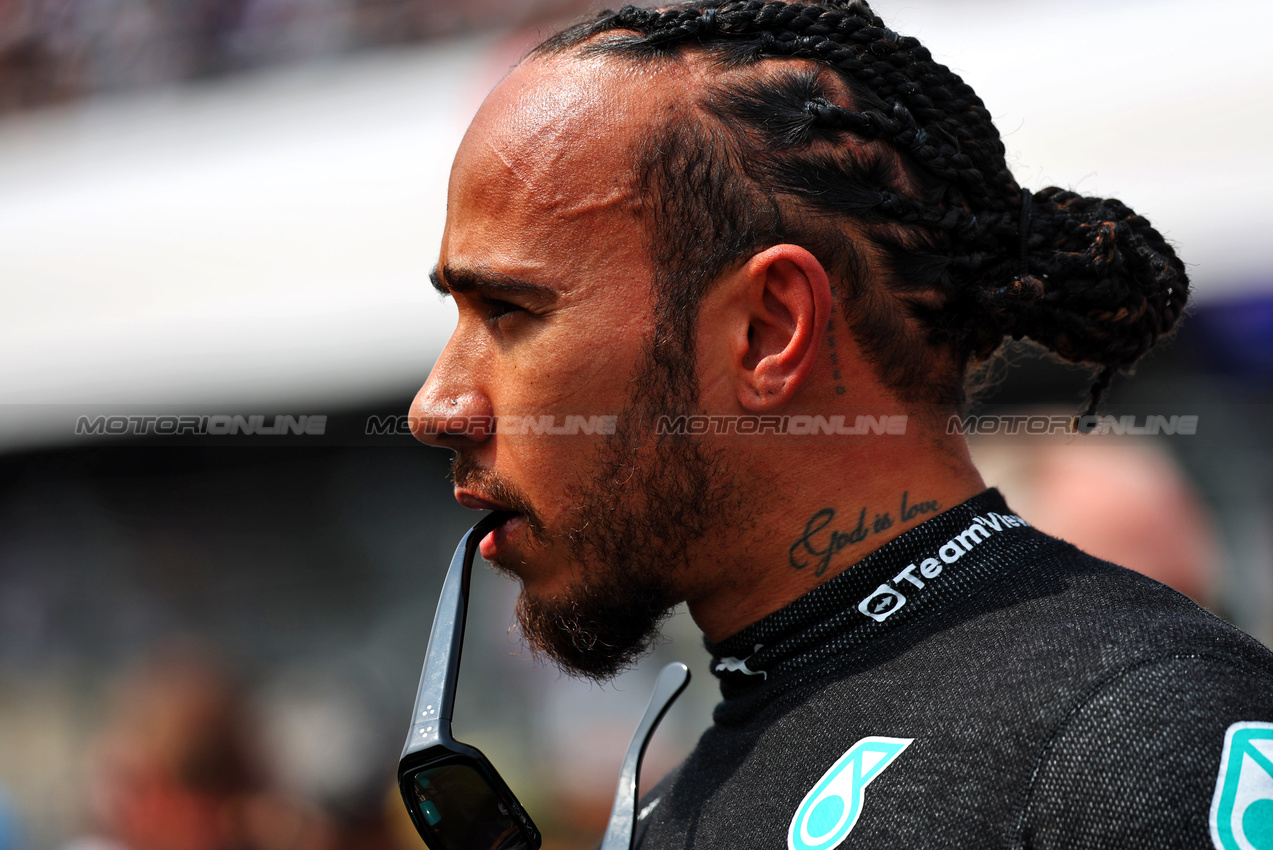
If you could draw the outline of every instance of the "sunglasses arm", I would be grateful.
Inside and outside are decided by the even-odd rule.
[[[652,735],[667,711],[688,685],[691,673],[682,662],[671,662],[661,671],[646,711],[634,735],[623,761],[610,819],[600,850],[630,850],[635,833],[637,797],[640,765]]]
[[[439,744],[452,744],[452,717],[462,649],[472,565],[478,544],[495,523],[491,514],[485,517],[470,529],[460,541],[454,553],[443,586],[429,639],[428,650],[418,687],[410,731],[402,753],[403,757]]]

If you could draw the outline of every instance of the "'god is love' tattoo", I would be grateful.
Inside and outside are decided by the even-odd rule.
[[[865,506],[860,509],[856,524],[851,530],[845,531],[829,528],[836,517],[836,509],[828,507],[819,510],[810,517],[801,536],[793,543],[789,551],[789,563],[794,569],[803,570],[812,565],[816,576],[822,576],[830,566],[833,558],[847,546],[864,541],[869,535],[881,533],[894,525],[895,521],[889,512],[875,513],[871,521],[867,521],[867,510]],[[903,491],[898,514],[900,522],[910,522],[926,514],[935,513],[941,508],[936,500],[932,500],[910,503],[908,491]]]

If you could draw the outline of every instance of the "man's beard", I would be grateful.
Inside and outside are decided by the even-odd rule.
[[[520,494],[460,457],[453,468],[457,481],[482,482],[492,496],[527,515],[527,532],[532,542],[564,544],[580,578],[554,599],[537,599],[522,591],[517,604],[517,622],[532,651],[546,657],[566,672],[603,681],[632,666],[650,650],[676,599],[675,577],[690,566],[690,548],[716,530],[741,525],[742,507],[730,473],[718,455],[700,440],[688,434],[659,433],[658,420],[697,412],[697,385],[686,364],[694,358],[647,355],[628,404],[616,420],[615,434],[607,436],[590,468],[581,473],[576,501],[560,532],[549,533]],[[511,575],[515,572],[497,558],[494,566]]]

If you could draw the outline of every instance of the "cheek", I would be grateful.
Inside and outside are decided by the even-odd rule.
[[[586,337],[544,332],[530,344],[518,346],[505,355],[497,354],[499,408],[524,415],[591,416],[618,413],[628,401],[631,383],[643,359],[643,337],[628,327],[619,326],[588,333]]]
[[[548,525],[555,524],[576,505],[583,489],[589,486],[596,473],[596,464],[602,437],[594,435],[519,434],[507,434],[499,441],[494,460],[495,469],[515,482]]]

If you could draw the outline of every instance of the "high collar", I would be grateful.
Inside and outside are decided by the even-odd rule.
[[[1012,566],[1059,542],[1032,529],[1027,522],[1011,512],[997,489],[989,489],[905,532],[797,600],[718,643],[706,642],[726,702],[718,710],[718,723],[731,702],[793,682],[832,657],[841,657],[925,618],[976,592]]]

